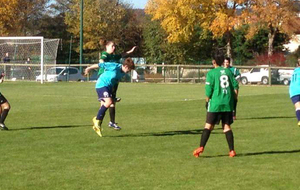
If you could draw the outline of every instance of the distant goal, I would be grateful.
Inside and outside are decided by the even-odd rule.
[[[46,39],[43,37],[0,37],[0,71],[5,73],[5,78],[9,80],[22,80],[35,81],[36,77],[42,73],[43,73],[47,65],[56,65],[57,52],[59,43],[59,39]],[[41,83],[43,83],[43,77],[42,77]]]

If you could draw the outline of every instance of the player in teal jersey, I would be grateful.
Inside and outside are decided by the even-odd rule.
[[[233,74],[236,80],[237,78],[237,81],[240,76],[241,75],[238,69],[234,67],[233,68],[230,64],[230,58],[228,57],[226,57],[224,61],[224,68],[226,68],[230,69],[230,70]],[[236,96],[236,98],[234,102],[233,118],[235,121],[236,119],[236,107],[237,109],[238,96]]]
[[[125,57],[130,54],[135,50],[137,46],[135,46],[130,50],[123,54],[115,54],[115,43],[112,41],[108,41],[102,39],[101,38],[100,43],[102,46],[105,46],[105,51],[101,52],[101,54],[99,62],[101,63],[108,62],[112,62],[119,63],[121,58],[124,57]],[[113,97],[113,102],[110,107],[109,109],[110,117],[110,121],[108,125],[110,127],[114,129],[118,130],[122,129],[117,124],[115,121],[116,111],[115,106],[116,108],[116,102],[118,102],[122,99],[121,98],[117,98],[116,95],[118,87],[118,84],[117,84],[113,87],[112,92]],[[99,68],[98,75],[99,77],[104,72],[104,68]]]
[[[118,64],[114,62],[107,62],[103,63],[95,64],[85,69],[85,74],[86,76],[89,72],[89,71],[93,69],[104,68],[105,72],[99,77],[96,83],[96,91],[98,95],[98,99],[101,103],[100,109],[99,110],[97,116],[93,118],[93,122],[94,124],[93,128],[100,137],[102,137],[102,130],[101,125],[106,111],[111,105],[114,102],[112,97],[113,95],[113,87],[117,84],[118,84],[122,77],[133,69],[135,68],[135,66],[131,58],[126,58],[123,64]]]
[[[297,66],[294,70],[293,74],[291,78],[289,89],[289,91],[290,97],[295,107],[295,110],[298,121],[298,125],[300,128],[300,58],[298,58],[298,61]]]
[[[214,58],[213,63],[214,69],[213,69],[207,73],[205,89],[207,106],[207,115],[206,122],[201,138],[200,143],[200,147],[194,150],[193,155],[196,157],[203,153],[206,144],[209,138],[211,132],[216,124],[219,124],[220,120],[222,121],[222,127],[226,137],[229,147],[229,156],[233,158],[236,154],[234,147],[234,140],[233,133],[230,126],[233,122],[232,112],[234,105],[234,99],[238,91],[238,83],[229,69],[221,67],[223,63],[224,59],[223,55],[217,52]]]
[[[10,109],[10,105],[6,98],[4,97],[2,93],[0,93],[0,130],[8,130],[8,129],[4,123],[5,120],[7,116]],[[1,84],[4,80],[4,74],[3,72],[0,76],[0,82]]]

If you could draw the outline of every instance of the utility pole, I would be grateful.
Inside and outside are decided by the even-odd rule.
[[[83,55],[83,8],[84,10],[83,5],[83,0],[81,0],[80,5],[80,72],[82,73]]]

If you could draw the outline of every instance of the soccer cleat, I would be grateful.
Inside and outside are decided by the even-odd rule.
[[[195,149],[193,153],[193,154],[196,158],[200,156],[198,155],[201,155],[203,153],[204,149],[204,147],[200,147],[196,149]]]
[[[4,125],[6,124],[0,123],[0,130],[8,130],[8,128]]]
[[[116,99],[115,97],[115,102],[120,102],[121,100],[121,98],[117,97]]]
[[[93,126],[93,130],[101,137],[102,137],[101,127]]]
[[[110,121],[108,126],[111,128],[112,128],[116,130],[121,130],[121,126],[120,128],[117,124]]]
[[[93,129],[101,138],[102,136],[102,131],[101,124],[102,122],[101,121],[96,119],[96,117],[93,118],[93,122],[94,126],[93,124]]]
[[[229,157],[235,157],[236,156],[236,152],[233,150],[232,149],[229,153]]]
[[[298,127],[300,127],[300,120],[298,123]]]

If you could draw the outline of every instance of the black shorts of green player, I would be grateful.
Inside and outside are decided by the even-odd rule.
[[[7,102],[7,100],[0,92],[0,105]]]
[[[221,120],[222,122],[222,126],[224,126],[224,124],[231,125],[233,122],[232,112],[207,112],[206,123],[208,123],[212,125],[219,125],[220,123]]]
[[[0,130],[7,130],[9,129],[5,126],[4,122],[7,116],[10,109],[10,105],[8,101],[2,94],[1,92],[0,94]]]

